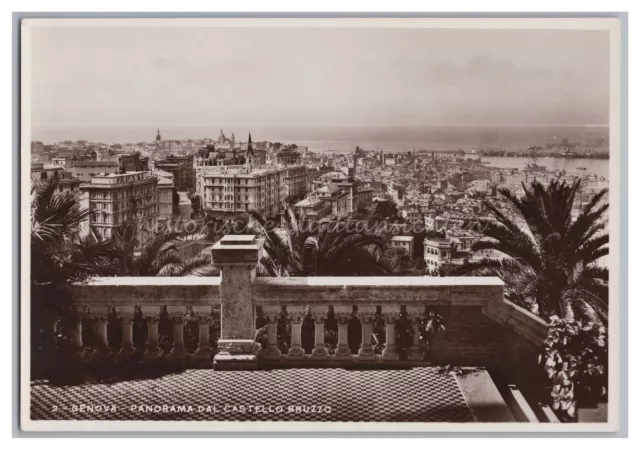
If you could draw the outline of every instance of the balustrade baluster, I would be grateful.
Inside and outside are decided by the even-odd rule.
[[[327,318],[326,314],[327,310],[327,306],[311,306],[311,315],[314,320],[315,330],[314,336],[315,338],[315,345],[311,355],[311,359],[328,359],[328,352],[325,345],[324,326],[324,322]]]
[[[375,317],[376,307],[374,306],[362,306],[358,305],[358,314],[360,318],[362,327],[362,342],[358,354],[358,360],[363,361],[375,361],[375,352],[372,343],[372,325]]]
[[[288,359],[305,359],[305,352],[303,348],[301,339],[302,335],[301,330],[304,317],[305,307],[301,306],[287,306],[287,312],[291,319],[291,346],[288,352]]]
[[[334,313],[338,321],[338,340],[337,347],[335,352],[334,359],[339,360],[352,360],[353,357],[348,343],[348,332],[349,318],[351,317],[353,310],[353,306],[334,306]]]
[[[95,347],[90,356],[91,361],[99,362],[108,358],[111,354],[111,350],[109,345],[107,331],[109,306],[105,305],[106,306],[92,306],[90,311],[95,321]]]
[[[211,306],[194,306],[193,309],[198,316],[199,334],[199,340],[198,347],[195,351],[193,357],[197,360],[204,361],[208,361],[211,359],[212,349],[210,342],[210,334],[209,330],[210,324]]]
[[[382,353],[383,360],[388,361],[394,361],[399,359],[399,356],[396,344],[396,334],[395,336],[396,321],[399,317],[400,309],[400,305],[386,305],[382,307],[382,314],[385,320],[385,346]]]
[[[167,305],[167,311],[173,323],[173,345],[167,357],[168,358],[174,361],[183,361],[187,359],[188,353],[184,344],[184,327],[186,310],[186,306],[175,306]]]
[[[73,327],[70,331],[70,338],[73,351],[73,358],[77,359],[81,359],[85,357],[84,345],[82,335],[83,328],[82,323],[82,315],[78,314],[76,309],[74,310],[73,317]]]
[[[397,349],[395,332],[396,320],[396,316],[385,316],[386,335],[386,339],[385,346],[382,352],[383,360],[390,361],[399,360],[399,355]]]
[[[122,319],[122,344],[120,349],[116,356],[116,362],[125,362],[131,360],[135,354],[135,346],[133,340],[133,315],[135,311],[135,306],[119,306],[117,309],[118,314]]]
[[[267,321],[267,336],[268,338],[267,345],[263,353],[265,359],[274,360],[279,360],[281,357],[281,353],[278,347],[277,330],[277,321],[281,314],[281,307],[278,305],[263,305],[262,308],[263,314]]]
[[[157,306],[142,306],[141,309],[147,323],[147,334],[146,349],[143,355],[143,360],[148,361],[156,361],[162,357],[163,352],[159,346],[158,335],[158,328],[160,308]]]
[[[420,325],[424,315],[425,307],[420,305],[421,306],[410,305],[412,306],[406,306],[407,315],[412,324],[413,330],[413,342],[407,353],[407,360],[414,361],[421,361],[424,359],[420,345]]]

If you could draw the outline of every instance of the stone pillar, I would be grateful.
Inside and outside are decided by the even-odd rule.
[[[372,345],[372,324],[375,317],[376,306],[362,306],[358,305],[358,311],[362,326],[362,342],[358,354],[358,361],[375,361],[375,352]]]
[[[338,321],[338,342],[334,357],[335,360],[346,360],[351,361],[353,358],[348,343],[348,330],[349,318],[351,317],[353,309],[351,306],[341,306],[334,306],[334,313]]]
[[[267,334],[268,340],[267,345],[263,352],[265,359],[272,360],[280,360],[281,356],[281,353],[278,347],[277,332],[277,321],[281,313],[281,306],[277,305],[264,305],[262,308],[263,313],[268,322],[267,325]]]
[[[147,334],[146,349],[143,355],[143,360],[149,362],[158,360],[162,357],[163,353],[159,346],[158,337],[159,307],[155,306],[141,306],[142,311],[147,323]]]
[[[326,318],[326,313],[327,307],[323,307],[311,306],[311,315],[314,320],[315,327],[315,331],[314,335],[315,339],[315,344],[311,356],[312,359],[328,359],[328,352],[325,345],[324,326],[324,321]]]
[[[301,339],[301,334],[302,322],[304,318],[305,308],[304,306],[287,306],[287,312],[291,319],[291,345],[287,355],[289,359],[305,359],[305,352],[302,346]]]
[[[253,295],[253,283],[256,273],[256,267],[261,249],[262,242],[253,235],[225,235],[212,249],[213,264],[221,270],[220,294],[221,310],[221,334],[218,342],[219,352],[214,359],[214,370],[249,370],[257,368],[257,348],[254,341],[255,329],[255,321]]]

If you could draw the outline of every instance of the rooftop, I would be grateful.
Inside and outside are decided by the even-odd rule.
[[[322,200],[318,198],[307,198],[302,200],[294,205],[296,207],[309,207],[314,206],[322,202]]]
[[[395,241],[402,241],[411,242],[415,239],[414,238],[413,236],[395,236],[390,240]]]
[[[114,160],[115,161],[74,161],[73,163],[73,167],[118,167],[118,163]]]

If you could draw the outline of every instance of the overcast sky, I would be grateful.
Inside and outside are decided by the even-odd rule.
[[[32,126],[37,127],[129,126],[238,125],[249,127],[296,127],[350,125],[477,125],[608,124],[609,46],[607,31],[520,31],[392,29],[245,28],[198,28],[36,27],[32,34]]]

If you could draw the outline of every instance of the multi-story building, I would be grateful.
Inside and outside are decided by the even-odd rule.
[[[46,167],[41,163],[31,163],[31,180],[35,183],[42,183],[53,179],[57,180],[56,194],[62,194],[68,192],[78,191],[81,181],[78,179],[73,177],[70,172],[65,172],[63,167],[58,166],[50,167]]]
[[[101,173],[117,172],[118,168],[118,164],[117,161],[90,161],[74,161],[69,171],[82,182],[90,182],[92,176]]]
[[[158,181],[157,187],[158,191],[158,221],[171,221],[173,218],[173,194],[174,186],[173,177],[169,174],[163,171],[154,171],[153,174],[157,177]]]
[[[392,248],[399,248],[403,249],[408,256],[412,257],[414,252],[414,236],[392,236],[390,244]]]
[[[341,172],[333,172],[322,175],[313,181],[313,185],[316,190],[324,186],[334,186],[348,194],[348,212],[351,213],[358,209],[360,199],[361,199],[370,204],[369,198],[373,200],[373,190],[370,195],[368,191],[362,191],[362,197],[358,193],[358,187],[360,186],[360,182],[354,179],[355,168],[349,167],[349,171],[347,175]],[[367,206],[367,204],[363,204],[362,206]]]
[[[105,239],[111,237],[115,228],[128,221],[134,222],[138,227],[138,236],[136,250],[138,250],[154,237],[159,213],[158,184],[158,179],[149,172],[125,172],[119,171],[118,173],[100,174],[92,176],[90,183],[81,188],[88,193],[90,210],[89,225],[97,236]]]
[[[424,248],[424,258],[428,269],[432,270],[437,269],[443,264],[451,262],[453,250],[453,245],[450,239],[446,238],[425,238],[423,242]]]
[[[279,167],[263,167],[257,168],[248,166],[207,166],[198,168],[196,183],[196,191],[202,199],[203,209],[208,215],[225,220],[232,220],[244,215],[250,210],[256,211],[266,217],[274,217],[280,212],[287,194],[286,180],[287,171]]]
[[[294,209],[302,219],[305,224],[316,222],[328,217],[332,214],[332,208],[331,204],[318,197],[313,197],[302,200],[294,205]]]
[[[278,164],[289,165],[295,165],[300,164],[300,155],[295,148],[291,147],[282,148],[277,154],[276,159]]]
[[[300,165],[296,165],[294,166],[288,166],[284,169],[286,174],[284,179],[285,183],[286,195],[287,198],[291,197],[296,198],[304,197],[308,191],[308,175],[306,166]]]
[[[119,155],[120,167],[123,167],[127,172],[140,171],[149,171],[149,157],[141,157],[139,153],[135,152],[137,153]]]
[[[193,191],[195,188],[195,176],[194,157],[193,155],[185,156],[176,156],[170,155],[163,161],[159,161],[155,163],[155,168],[174,174],[174,184],[177,190],[182,191]]]
[[[337,187],[329,184],[313,191],[310,195],[311,198],[318,198],[330,204],[332,209],[331,214],[337,218],[342,218],[348,215],[350,211],[349,210],[350,199],[348,193]]]
[[[62,178],[64,170],[64,167],[56,166],[53,167],[49,166],[45,167],[44,163],[39,163],[31,162],[31,180],[35,182],[40,182],[47,181],[53,178]]]
[[[354,196],[354,202],[355,208],[366,208],[370,206],[373,202],[374,194],[374,188],[367,186],[363,186],[357,185],[355,189]]]

